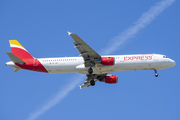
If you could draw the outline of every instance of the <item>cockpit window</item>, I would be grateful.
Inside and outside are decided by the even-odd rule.
[[[163,58],[169,58],[167,56],[163,56]]]

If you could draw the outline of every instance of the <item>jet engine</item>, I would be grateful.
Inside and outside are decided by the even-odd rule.
[[[102,57],[101,61],[102,65],[110,66],[114,65],[114,61],[115,61],[114,57]]]
[[[114,84],[118,82],[118,76],[116,75],[108,75],[106,76],[102,79],[98,81],[103,82],[110,84]]]

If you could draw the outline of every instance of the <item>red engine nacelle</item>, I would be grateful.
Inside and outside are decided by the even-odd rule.
[[[102,65],[104,65],[109,66],[114,65],[114,61],[115,61],[114,57],[103,57],[101,60]]]
[[[114,84],[118,82],[118,76],[116,75],[109,75],[104,77],[104,82],[110,84]]]

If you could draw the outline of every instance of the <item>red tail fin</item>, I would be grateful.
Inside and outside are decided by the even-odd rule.
[[[17,56],[18,57],[23,60],[26,59],[34,59],[32,55],[31,57],[31,55],[20,43],[16,40],[9,40],[10,46],[13,54]]]

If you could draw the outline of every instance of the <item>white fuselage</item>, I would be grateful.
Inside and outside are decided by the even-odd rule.
[[[115,64],[112,66],[104,66],[104,65],[100,67],[97,66],[93,67],[93,74],[97,74],[110,73],[118,71],[131,70],[152,70],[156,68],[157,69],[162,69],[171,67],[175,65],[175,62],[171,59],[166,57],[166,56],[159,54],[138,54],[136,55],[115,55],[101,56],[104,57],[114,57],[115,59]],[[88,68],[84,66],[84,59],[81,57],[61,57],[57,58],[42,58],[38,59],[41,63],[46,69],[49,73],[67,73],[76,72],[84,74],[88,74]]]

